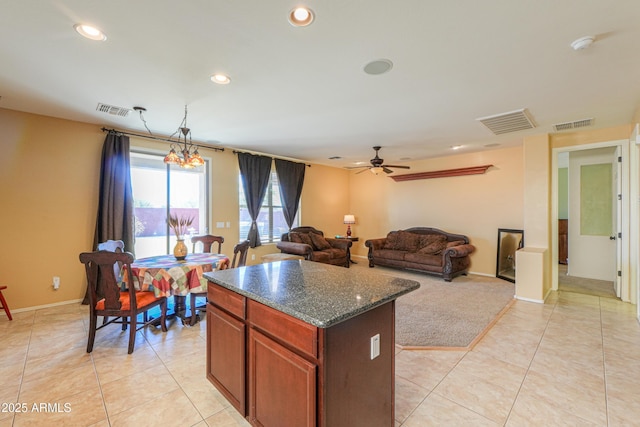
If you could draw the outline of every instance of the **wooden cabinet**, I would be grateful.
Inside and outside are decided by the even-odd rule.
[[[559,219],[558,226],[558,249],[559,257],[558,262],[561,264],[568,264],[568,219]]]
[[[213,283],[209,283],[207,318],[207,360],[208,378],[253,426],[270,427],[299,427],[303,426],[344,427],[357,425],[394,427],[394,318],[395,302],[391,301],[327,328],[320,328],[253,300],[244,297]],[[371,338],[379,334],[380,355],[371,358]]]
[[[311,427],[316,425],[316,371],[317,365],[301,357],[296,353],[256,330],[252,328],[249,332],[250,341],[249,348],[249,399],[250,403],[249,420],[254,426],[274,426]]]
[[[207,377],[229,401],[243,416],[247,416],[246,397],[246,323],[244,317],[244,298],[234,293],[220,289],[216,293],[217,297],[223,297],[216,300],[222,307],[211,304],[207,306]],[[232,315],[222,308],[235,312],[237,316]]]

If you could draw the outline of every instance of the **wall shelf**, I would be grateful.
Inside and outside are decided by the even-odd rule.
[[[484,165],[482,166],[477,166],[436,171],[426,172],[422,172],[390,176],[396,182],[426,179],[447,177],[471,175],[480,174],[484,174],[488,168],[492,167],[494,165]]]

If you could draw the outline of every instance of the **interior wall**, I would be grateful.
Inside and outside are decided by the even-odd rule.
[[[12,310],[82,299],[86,288],[84,271],[78,257],[81,252],[91,250],[95,228],[101,155],[104,136],[99,126],[0,109],[3,154],[0,158],[0,198],[3,212],[0,230],[4,243],[3,255],[0,259],[0,282],[8,287],[4,294]],[[59,276],[61,281],[59,290],[53,290],[52,276]]]
[[[472,262],[470,270],[475,273],[493,276],[496,271],[498,228],[523,229],[523,147],[514,147],[476,153],[451,156],[408,163],[411,167],[410,173],[433,171],[492,164],[485,174],[399,182],[383,175],[351,172],[351,207],[357,222],[353,233],[361,238],[354,250],[354,254],[366,257],[367,251],[363,241],[373,238],[385,237],[389,231],[419,226],[438,228],[448,232],[467,235],[477,250],[471,255]],[[394,172],[399,175],[405,171]]]
[[[5,251],[0,259],[0,283],[9,287],[3,292],[12,310],[56,304],[83,299],[86,287],[85,273],[78,257],[79,253],[92,250],[97,206],[101,151],[105,136],[99,125],[76,122],[4,109],[0,109],[0,125],[4,155],[0,157],[0,199],[2,203],[4,220],[0,222],[0,232],[5,240]],[[346,170],[317,165],[307,168],[301,203],[302,224],[314,225],[330,236],[343,232],[342,216],[349,211],[349,176]],[[238,165],[232,149],[219,152],[204,148],[199,152],[212,160],[210,233],[224,236],[223,252],[232,254],[232,248],[239,240]],[[158,152],[167,152],[168,143],[131,137],[131,145]],[[249,251],[248,264],[259,263],[261,255],[278,251],[274,244],[267,244]],[[52,276],[59,276],[62,282],[58,291],[52,289]],[[230,222],[231,228],[219,229],[215,227],[217,222]]]

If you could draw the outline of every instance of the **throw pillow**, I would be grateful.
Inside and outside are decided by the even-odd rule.
[[[289,232],[289,239],[291,242],[298,243],[303,243],[300,236],[300,233],[295,232],[291,232],[290,234]]]
[[[438,254],[447,247],[446,236],[442,235],[422,235],[420,243],[421,247],[418,251],[420,253],[437,255]]]
[[[418,245],[420,241],[420,235],[411,232],[399,231],[398,234],[398,239],[395,246],[395,250],[401,250],[410,252],[414,252],[418,249]]]
[[[392,250],[395,249],[398,238],[398,233],[394,231],[390,232],[389,232],[386,238],[386,240],[383,246],[383,249],[388,249]]]
[[[309,233],[312,242],[315,249],[321,251],[327,249],[331,249],[332,247],[324,237],[318,234],[314,233]]]

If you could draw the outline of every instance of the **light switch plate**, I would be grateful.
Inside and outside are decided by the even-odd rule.
[[[216,222],[216,228],[223,228],[225,227],[225,223],[223,222]]]
[[[380,336],[381,335],[377,334],[375,336],[371,337],[371,361],[380,355]]]

